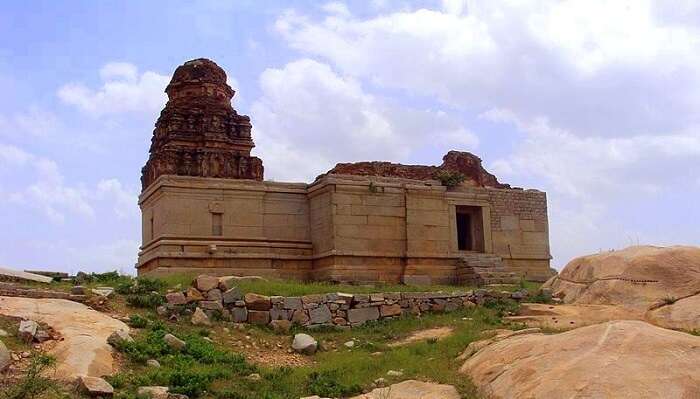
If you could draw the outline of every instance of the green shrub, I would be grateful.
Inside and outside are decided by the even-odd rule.
[[[148,319],[138,314],[131,314],[129,317],[129,321],[128,323],[130,327],[137,328],[143,328],[147,327],[149,323]]]
[[[127,295],[126,300],[127,304],[133,307],[142,308],[154,308],[163,304],[165,300],[163,296],[157,293],[153,292],[154,293],[142,294],[133,294]]]
[[[447,170],[441,170],[434,175],[434,178],[440,181],[442,185],[451,188],[456,186],[466,180],[466,176],[459,172],[455,172]]]
[[[35,353],[31,357],[30,365],[24,377],[19,381],[13,384],[8,390],[1,393],[0,394],[3,399],[27,399],[36,398],[48,390],[58,392],[57,386],[50,380],[41,375],[47,370],[54,367],[56,360],[51,356]]]
[[[320,372],[311,372],[307,378],[307,390],[313,394],[328,397],[341,397],[356,394],[361,392],[361,386],[354,384],[348,385],[340,382],[339,373],[336,371],[322,371]]]

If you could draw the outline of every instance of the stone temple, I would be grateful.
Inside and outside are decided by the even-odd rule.
[[[138,200],[142,213],[142,243],[137,266],[139,275],[158,275],[187,272],[221,275],[247,275],[343,282],[403,282],[412,284],[445,283],[477,284],[511,282],[522,277],[534,281],[548,278],[550,259],[546,193],[535,190],[525,190],[504,185],[482,167],[481,159],[467,152],[449,151],[440,166],[403,165],[384,162],[341,163],[309,184],[265,181],[262,159],[252,156],[251,118],[237,113],[230,103],[235,92],[226,82],[226,73],[210,59],[194,59],[178,67],[165,91],[169,99],[155,125],[149,158],[142,170],[142,192]]]

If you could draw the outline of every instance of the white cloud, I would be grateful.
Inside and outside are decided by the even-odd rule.
[[[100,73],[103,82],[100,88],[92,89],[81,83],[70,83],[63,86],[58,90],[58,96],[64,103],[72,105],[89,114],[96,116],[128,112],[147,112],[154,113],[161,110],[167,99],[164,90],[170,80],[168,76],[161,75],[155,72],[147,71],[139,74],[135,65],[120,62],[107,64],[101,68]]]
[[[454,145],[471,148],[479,144],[475,136],[446,114],[438,111],[409,109],[394,105],[365,92],[360,83],[349,77],[336,74],[328,65],[307,59],[303,59],[287,64],[283,69],[268,69],[261,75],[260,83],[263,94],[251,107],[255,129],[255,139],[266,167],[266,176],[277,179],[309,180],[333,166],[337,162],[368,160],[406,160],[413,151],[422,146],[445,146],[444,153]]]
[[[97,198],[102,199],[111,199],[114,203],[114,213],[120,218],[126,218],[136,216],[138,215],[138,194],[129,190],[125,189],[120,181],[116,179],[104,179],[97,183]]]
[[[28,136],[32,138],[46,138],[62,126],[56,116],[51,112],[36,106],[31,106],[26,111],[18,112],[8,116],[4,116],[0,115],[0,136],[6,139],[19,140],[24,139]]]
[[[345,3],[337,1],[334,1],[323,4],[321,8],[327,13],[345,17],[351,15],[350,11]]]
[[[495,2],[489,1],[445,1],[442,9],[417,9],[397,11],[366,18],[333,14],[319,21],[294,11],[288,11],[278,18],[275,27],[291,46],[301,52],[325,58],[344,74],[370,80],[379,85],[437,98],[449,104],[477,112],[494,107],[508,108],[527,118],[545,114],[557,126],[565,126],[576,135],[666,133],[700,122],[696,109],[700,103],[700,55],[696,50],[700,42],[700,31],[694,23],[680,23],[677,10],[672,21],[659,15],[676,6],[661,2],[569,0],[560,2],[542,1]]]

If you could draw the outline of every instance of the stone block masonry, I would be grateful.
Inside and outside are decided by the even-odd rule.
[[[229,304],[222,300],[215,304],[210,300],[194,300],[189,306],[182,303],[180,292],[167,293],[165,306],[167,315],[182,315],[191,311],[192,306],[203,310],[210,318],[214,317],[237,323],[246,323],[258,325],[272,325],[274,321],[285,320],[309,328],[316,328],[322,326],[342,328],[349,328],[361,325],[367,322],[392,319],[407,315],[418,316],[423,313],[438,312],[447,312],[479,305],[489,300],[508,298],[520,300],[527,296],[526,292],[519,291],[515,293],[482,289],[470,291],[449,293],[441,292],[390,292],[366,294],[329,293],[325,294],[315,294],[298,297],[268,296],[251,293],[247,293],[243,299]],[[208,296],[208,292],[198,290],[191,286],[187,291],[188,295],[192,295],[194,289],[198,291],[197,298]],[[223,282],[219,288],[211,288],[215,290],[224,288]],[[225,276],[220,281],[226,281]]]

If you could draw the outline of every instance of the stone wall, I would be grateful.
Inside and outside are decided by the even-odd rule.
[[[447,312],[484,303],[490,299],[505,298],[521,299],[528,294],[519,291],[515,293],[490,290],[480,290],[450,293],[438,292],[391,292],[364,294],[328,293],[293,297],[275,296],[267,296],[251,293],[243,294],[236,284],[242,278],[238,277],[220,277],[202,275],[198,277],[187,290],[168,293],[166,297],[166,304],[158,309],[162,316],[179,317],[199,309],[210,318],[219,318],[237,323],[246,323],[272,326],[297,324],[307,327],[333,326],[343,328],[358,326],[370,321],[392,319],[407,315],[417,316],[426,312]],[[194,323],[200,322],[193,318]]]

